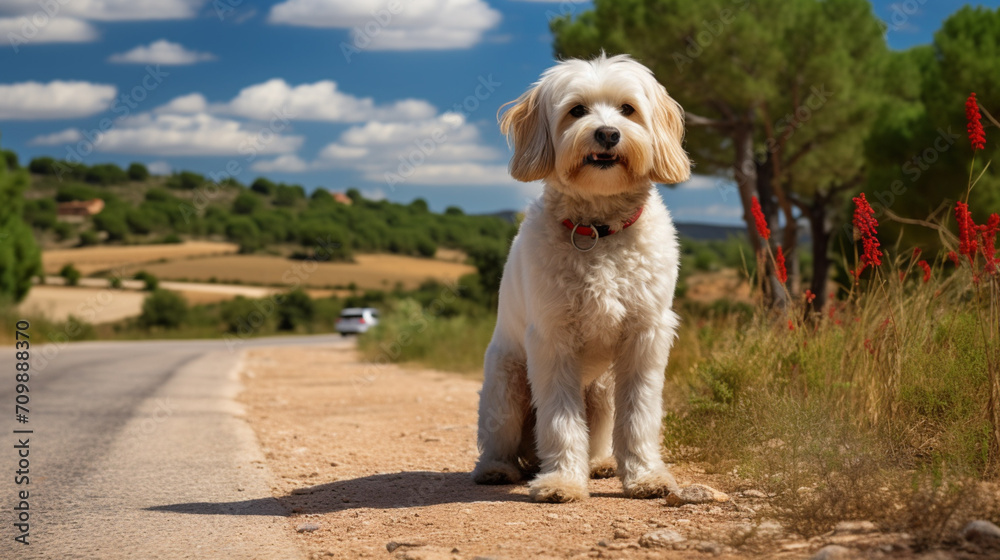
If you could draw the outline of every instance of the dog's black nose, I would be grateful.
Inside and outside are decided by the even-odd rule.
[[[595,138],[600,145],[607,149],[614,147],[620,141],[620,131],[616,128],[608,126],[601,126],[595,132]]]

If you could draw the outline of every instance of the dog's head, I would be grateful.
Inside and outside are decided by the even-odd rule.
[[[513,146],[514,154],[510,163],[510,172],[515,179],[525,182],[550,178],[550,185],[578,196],[606,196],[649,187],[649,182],[676,183],[689,179],[691,163],[683,148],[683,110],[656,80],[649,69],[625,55],[607,57],[602,55],[592,60],[567,60],[547,70],[531,89],[507,105],[500,119],[500,127]]]

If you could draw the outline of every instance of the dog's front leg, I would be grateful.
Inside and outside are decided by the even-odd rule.
[[[615,365],[615,387],[616,413],[613,437],[614,452],[626,497],[647,498],[660,497],[679,490],[675,480],[662,460],[661,451],[661,433],[663,417],[663,402],[662,395],[666,364],[672,336],[659,336],[655,331],[637,333],[626,342],[620,356]]]
[[[528,376],[537,419],[536,432],[538,455],[541,461],[541,472],[529,485],[530,495],[534,500],[542,502],[569,502],[588,498],[589,463],[588,458],[588,436],[581,384],[570,349],[556,342],[543,340],[531,328],[527,337]]]

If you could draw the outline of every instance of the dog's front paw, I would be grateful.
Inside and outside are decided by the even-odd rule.
[[[660,470],[656,470],[632,479],[626,479],[623,483],[624,492],[627,498],[646,499],[664,497],[671,493],[676,493],[680,490],[674,478],[665,467]]]
[[[609,457],[599,460],[592,460],[590,463],[590,477],[596,479],[611,478],[615,476],[616,472],[616,463],[613,457]]]
[[[500,461],[479,461],[472,473],[473,481],[478,484],[489,485],[497,485],[514,484],[522,481],[522,476],[520,468],[516,464]]]
[[[585,500],[589,495],[586,480],[577,480],[562,473],[554,472],[540,475],[529,484],[529,493],[532,499],[537,502],[562,503]]]

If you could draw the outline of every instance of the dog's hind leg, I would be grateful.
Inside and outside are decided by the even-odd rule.
[[[518,456],[523,453],[522,442],[525,430],[525,423],[531,411],[530,395],[524,359],[506,349],[495,339],[487,350],[484,363],[484,381],[479,405],[478,442],[480,457],[471,475],[477,484],[507,484],[519,482],[522,478],[522,467]]]
[[[605,375],[592,383],[585,392],[585,399],[589,437],[590,477],[595,478],[609,478],[615,476],[615,461],[613,457],[612,440],[614,417],[614,397],[613,376]]]

